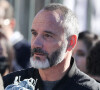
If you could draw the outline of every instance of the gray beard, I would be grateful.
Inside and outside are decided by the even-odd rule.
[[[47,59],[44,61],[37,60],[33,60],[33,57],[31,57],[30,60],[31,66],[38,69],[45,69],[49,67],[50,67],[50,65]]]
[[[53,54],[49,57],[47,57],[48,61],[49,61],[50,67],[58,64],[62,62],[64,58],[65,55],[64,54],[66,50],[66,48],[63,44],[61,47],[61,48],[52,53]]]
[[[36,60],[38,59],[34,60],[33,59],[32,57],[30,60],[32,67],[39,69],[45,69],[56,65],[62,62],[64,58],[65,54],[64,54],[66,51],[66,46],[65,48],[66,45],[65,44],[61,46],[61,48],[52,53],[50,57],[48,56],[47,55],[47,59],[43,61],[41,60]]]

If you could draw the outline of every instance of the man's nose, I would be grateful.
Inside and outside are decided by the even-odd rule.
[[[38,36],[31,42],[33,43],[33,47],[36,48],[42,48],[43,46],[43,41],[41,37],[39,36]]]

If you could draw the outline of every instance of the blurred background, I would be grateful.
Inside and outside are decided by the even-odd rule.
[[[28,40],[29,43],[31,39],[31,29],[32,21],[34,17],[41,8],[50,3],[55,3],[53,2],[60,3],[61,3],[65,5],[71,9],[76,15],[79,20],[80,28],[80,32],[82,31],[86,31],[86,30],[97,34],[100,35],[100,9],[99,0],[8,0],[12,5],[14,8],[14,16],[16,20],[16,24],[15,31],[17,31],[17,30],[23,34],[26,40]]]

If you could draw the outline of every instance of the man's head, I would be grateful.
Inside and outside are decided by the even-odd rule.
[[[38,68],[47,68],[58,64],[64,60],[66,57],[67,59],[68,52],[72,52],[72,50],[74,47],[76,43],[78,34],[78,25],[77,20],[74,14],[66,7],[60,4],[50,4],[42,9],[36,16],[33,21],[32,28],[32,38],[31,42],[32,54],[31,62],[33,67]]]
[[[13,13],[13,8],[9,2],[5,0],[1,0],[0,3],[0,29],[4,30],[4,32],[7,36],[9,38],[11,34],[11,31],[12,33],[15,25],[15,22],[13,16],[14,16]]]

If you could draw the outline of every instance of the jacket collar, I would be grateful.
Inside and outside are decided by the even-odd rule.
[[[70,66],[64,77],[60,80],[59,81],[56,86],[55,86],[53,90],[54,90],[60,87],[60,86],[66,84],[64,83],[68,83],[65,85],[70,85],[70,84],[72,81],[73,76],[76,74],[77,69],[75,61],[73,57],[71,59]],[[35,70],[34,73],[35,71],[34,75],[35,74],[34,76],[33,74],[34,78],[38,78],[38,82],[36,88],[39,88],[39,90],[43,90],[43,82],[41,78],[37,69],[33,69]],[[31,75],[32,75],[32,74],[31,73]]]
[[[77,72],[78,69],[76,65],[75,61],[73,57],[71,57],[70,67],[69,68],[65,75],[54,88],[53,90],[57,89],[58,88],[59,89],[61,87],[64,87],[60,85],[66,85],[66,87],[69,87],[72,82],[73,82],[73,78]]]

